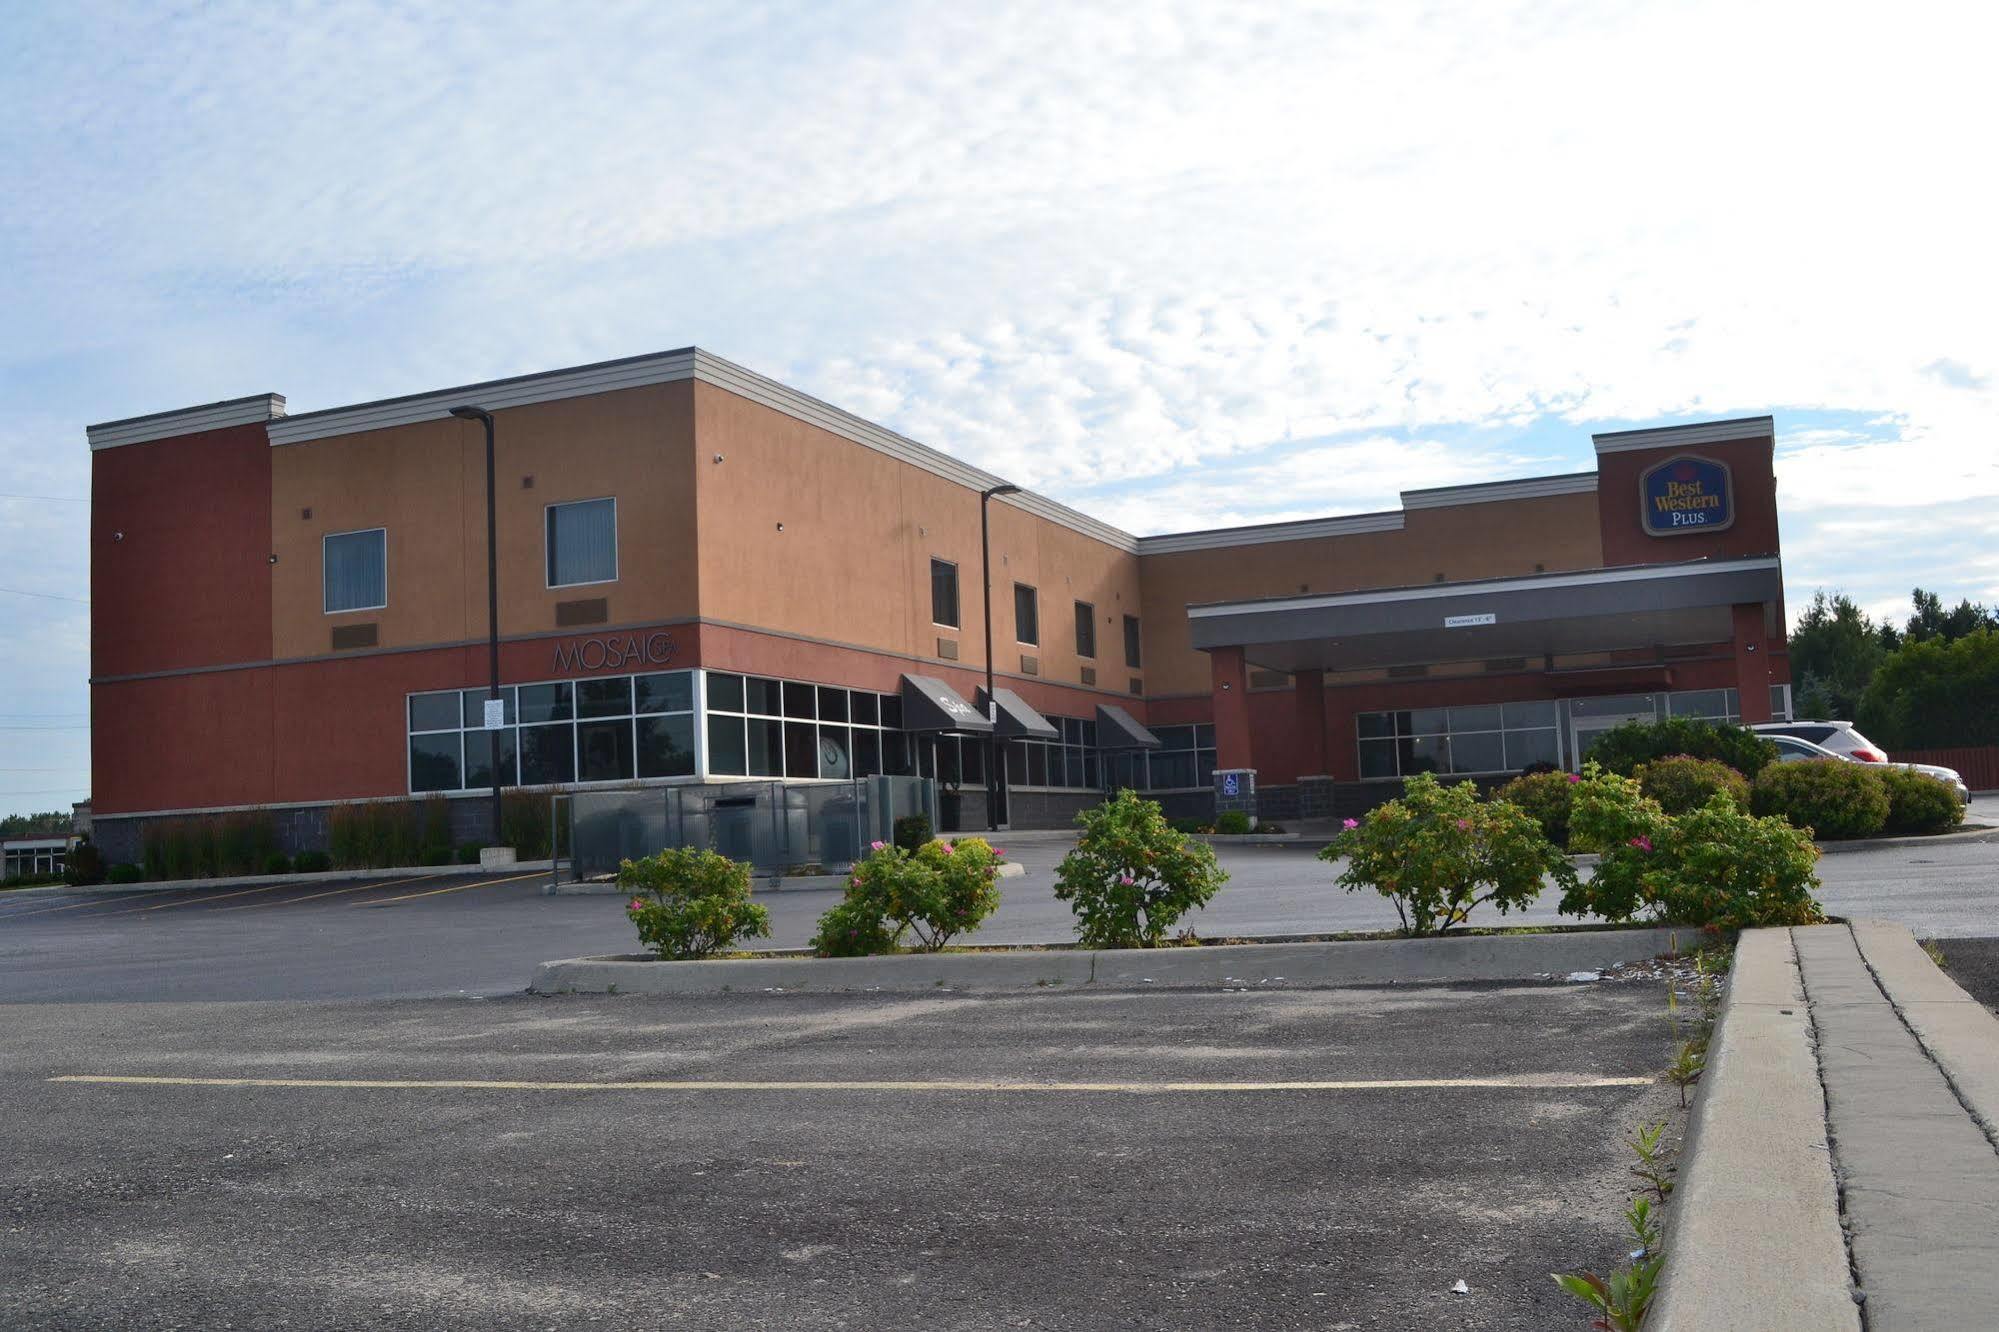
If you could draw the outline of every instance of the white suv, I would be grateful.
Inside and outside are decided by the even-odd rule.
[[[1802,721],[1753,724],[1750,729],[1779,745],[1779,760],[1790,761],[1815,758],[1832,758],[1865,763],[1889,763],[1886,754],[1855,729],[1852,723],[1841,721]],[[1969,805],[1969,788],[1957,771],[1946,766],[1912,763],[1893,763],[1889,765],[1924,774],[1945,782],[1957,796],[1961,804]]]

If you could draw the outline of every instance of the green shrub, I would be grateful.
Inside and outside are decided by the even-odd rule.
[[[1778,816],[1822,839],[1865,837],[1881,832],[1890,814],[1890,798],[1877,770],[1869,765],[1834,759],[1820,759],[1773,764],[1757,777],[1752,791],[1752,808],[1757,815]]]
[[[146,881],[146,871],[139,865],[122,863],[110,866],[106,875],[107,882],[114,884],[130,884]]]
[[[822,916],[812,946],[822,956],[856,956],[894,951],[906,933],[915,937],[917,951],[938,951],[954,936],[974,929],[997,909],[1001,898],[997,882],[1002,855],[980,837],[964,837],[954,844],[932,839],[912,853],[878,841],[855,866],[842,901]]]
[[[1818,884],[1813,868],[1820,853],[1807,832],[1778,817],[1753,817],[1742,810],[1725,790],[1702,807],[1670,821],[1647,858],[1651,862],[1642,873],[1647,897],[1656,917],[1666,922],[1731,930],[1815,924],[1825,917],[1812,891]]]
[[[482,847],[475,841],[459,844],[456,851],[456,860],[458,864],[471,865],[480,863]]]
[[[293,862],[294,871],[298,873],[315,873],[326,872],[332,868],[331,858],[326,851],[304,851],[295,856]]]
[[[1195,817],[1179,817],[1168,820],[1168,826],[1173,830],[1182,834],[1196,834],[1213,831],[1213,827],[1205,821]]]
[[[1739,806],[1748,806],[1750,796],[1749,782],[1740,772],[1720,761],[1684,755],[1676,755],[1652,760],[1639,765],[1631,774],[1638,782],[1643,793],[1658,803],[1665,813],[1675,816],[1705,807],[1714,794],[1726,791]]]
[[[1567,847],[1569,843],[1572,794],[1578,779],[1574,774],[1552,770],[1519,776],[1498,788],[1493,797],[1524,809],[1538,824],[1549,841],[1558,847]]]
[[[62,880],[72,885],[90,885],[104,882],[106,868],[100,851],[87,838],[69,850]]]
[[[1228,810],[1218,814],[1214,824],[1215,833],[1225,835],[1246,835],[1252,831],[1250,816],[1246,812],[1239,810]]]
[[[177,879],[251,874],[259,872],[278,846],[275,821],[269,813],[250,811],[241,813],[158,820],[145,824],[141,834],[141,859],[150,878]]]
[[[329,815],[329,852],[332,862],[340,868],[406,867],[417,863],[424,846],[424,827],[428,802],[408,800],[383,800],[335,806]]]
[[[621,888],[635,893],[625,908],[643,943],[665,959],[682,960],[703,958],[745,939],[770,935],[768,911],[751,901],[750,867],[708,850],[676,847],[636,861],[622,861],[617,880]]]
[[[1349,862],[1336,881],[1349,892],[1370,888],[1394,903],[1405,934],[1421,936],[1439,933],[1465,921],[1476,907],[1491,902],[1501,913],[1529,905],[1540,893],[1545,876],[1567,884],[1575,873],[1527,810],[1507,801],[1481,801],[1476,785],[1468,781],[1444,787],[1429,773],[1409,778],[1402,796],[1370,811],[1363,820],[1346,820],[1342,831],[1318,854],[1322,860]]]
[[[439,843],[426,847],[418,863],[425,867],[447,866],[453,863],[454,851],[448,844]]]
[[[1875,771],[1889,799],[1889,812],[1883,827],[1885,833],[1897,835],[1924,834],[1944,831],[1962,824],[1965,811],[1954,790],[1942,780],[1920,772],[1884,765]]]
[[[1636,780],[1607,771],[1592,760],[1572,787],[1570,821],[1570,848],[1594,850],[1600,854],[1600,862],[1588,878],[1577,876],[1568,881],[1558,910],[1565,914],[1594,915],[1613,922],[1628,920],[1647,904],[1643,875],[1648,865],[1647,855],[1670,820],[1656,802],[1645,796]]]
[[[1677,717],[1661,721],[1628,723],[1603,731],[1591,746],[1586,757],[1597,761],[1609,772],[1630,777],[1641,763],[1670,756],[1688,756],[1718,761],[1753,779],[1778,756],[1775,744],[1745,728],[1727,723]]]
[[[1083,830],[1077,846],[1058,865],[1055,897],[1070,902],[1078,920],[1079,942],[1086,948],[1150,947],[1160,942],[1166,931],[1186,913],[1207,904],[1227,879],[1210,846],[1192,841],[1168,827],[1159,804],[1122,789],[1114,799],[1079,813],[1075,821]]]
[[[263,872],[268,875],[285,875],[292,872],[292,862],[288,857],[280,853],[269,856],[263,868]]]
[[[893,826],[893,843],[898,849],[912,853],[933,838],[932,826],[927,816],[919,813],[902,816],[896,819]]]

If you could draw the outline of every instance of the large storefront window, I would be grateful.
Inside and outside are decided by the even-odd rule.
[[[490,735],[498,734],[501,786],[542,785],[693,776],[695,767],[692,672],[678,671],[502,687],[506,724],[493,734],[483,728],[485,688],[415,694],[408,697],[410,790],[416,793],[485,789],[493,785]]]
[[[1150,727],[1162,744],[1157,750],[1119,750],[1106,753],[1103,757],[1107,788],[1158,791],[1208,788],[1211,784],[1215,767],[1215,729],[1210,723],[1191,725]]]
[[[1362,713],[1358,715],[1359,771],[1362,778],[1407,777],[1418,773],[1491,774],[1520,770],[1535,763],[1559,764],[1559,705],[1550,701]]]
[[[713,672],[706,676],[708,768],[711,775],[841,780],[879,774],[910,775],[914,770],[909,736],[901,734],[901,698],[896,695]]]
[[[1096,748],[1096,725],[1093,719],[1048,715],[1047,720],[1062,733],[1054,740],[1011,740],[1006,743],[1007,782],[1010,787],[1080,790],[1099,790],[1099,760]]]

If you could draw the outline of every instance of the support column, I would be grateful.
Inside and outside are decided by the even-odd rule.
[[[1763,605],[1759,603],[1741,603],[1731,607],[1733,631],[1733,649],[1740,718],[1745,725],[1773,720],[1769,694],[1771,675]]]
[[[1326,711],[1322,670],[1298,671],[1294,676],[1295,722],[1297,733],[1298,774],[1302,777],[1328,775],[1326,748]]]
[[[1225,647],[1210,650],[1212,703],[1215,727],[1218,768],[1246,770],[1254,767],[1251,742],[1246,664],[1242,647]]]

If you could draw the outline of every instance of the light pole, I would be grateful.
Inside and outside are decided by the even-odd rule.
[[[981,492],[981,530],[985,671],[988,720],[992,727],[986,742],[986,766],[988,826],[993,832],[999,829],[999,794],[1002,784],[997,770],[998,750],[996,735],[998,715],[995,685],[992,630],[989,531],[989,503],[995,496],[1018,493],[1020,486],[1003,482]]]
[[[459,419],[480,421],[484,429],[486,489],[489,677],[488,702],[500,700],[497,576],[494,418],[490,412],[477,406],[458,406],[450,409],[450,415]],[[487,729],[489,744],[489,762],[492,779],[492,833],[490,845],[499,846],[502,834],[502,775],[500,765],[500,729],[489,725]]]

